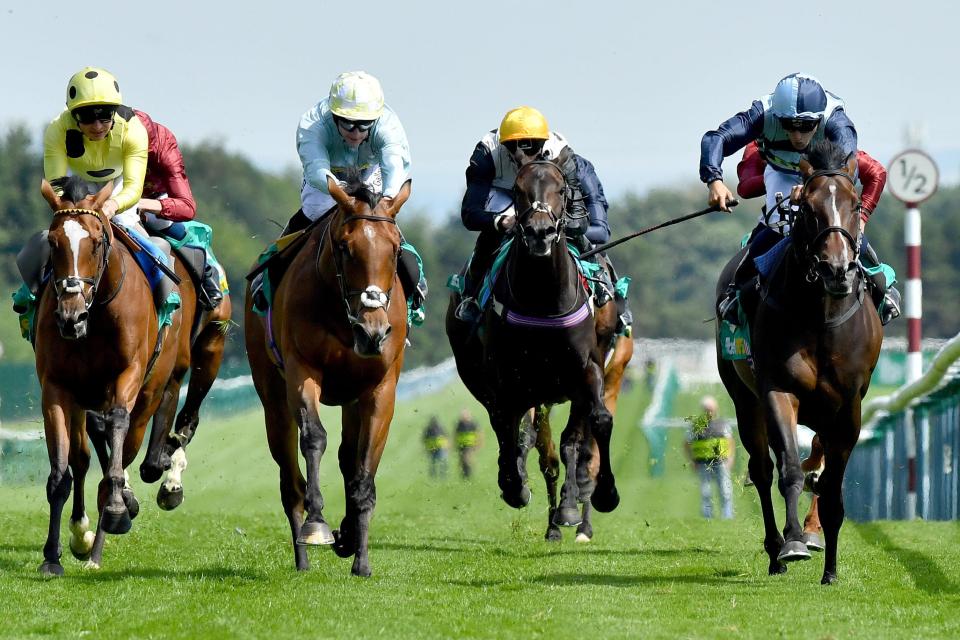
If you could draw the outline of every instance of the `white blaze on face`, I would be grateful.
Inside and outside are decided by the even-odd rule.
[[[69,241],[73,260],[73,277],[79,277],[78,268],[78,260],[80,245],[82,239],[90,237],[89,233],[81,224],[74,220],[69,220],[64,223],[63,228],[66,235]]]
[[[832,225],[836,227],[841,227],[841,218],[836,203],[836,185],[832,184],[828,186],[831,196],[831,205],[833,213],[833,220]],[[847,244],[845,240],[843,244],[842,261],[849,262],[847,250]]]

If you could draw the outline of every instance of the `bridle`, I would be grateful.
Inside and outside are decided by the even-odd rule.
[[[375,285],[371,285],[363,290],[349,289],[343,274],[343,253],[340,248],[339,243],[334,241],[332,231],[335,222],[331,220],[327,228],[327,233],[334,259],[337,280],[348,323],[352,326],[360,325],[359,314],[362,308],[388,308],[392,296],[393,284],[385,292]],[[349,214],[340,221],[341,226],[353,220],[366,220],[397,225],[396,221],[393,217],[370,214]],[[320,263],[321,245],[318,249],[316,263],[317,274],[320,275]],[[355,312],[351,306],[350,299],[355,297],[359,298],[359,303]]]
[[[859,229],[856,238],[848,230],[840,226],[830,225],[818,231],[810,241],[799,243],[794,242],[794,246],[801,263],[808,265],[806,280],[811,283],[822,277],[819,268],[822,262],[815,252],[818,247],[826,240],[827,236],[833,233],[839,233],[850,245],[853,255],[851,263],[855,268],[859,258],[862,233]],[[806,221],[813,216],[813,211],[807,201],[807,187],[814,178],[825,176],[841,177],[849,181],[851,185],[855,185],[854,180],[847,172],[841,169],[824,169],[815,171],[804,179],[799,205],[800,211],[804,216],[802,228],[806,231],[807,227]],[[854,213],[858,215],[863,205],[859,199]],[[796,220],[790,223],[794,228],[794,240],[796,240]]]
[[[569,188],[562,172],[556,163],[546,160],[534,160],[524,165],[519,169],[513,190],[515,202],[520,192],[516,185],[520,178],[528,168],[537,165],[547,165],[559,174],[564,186],[561,195],[561,207],[558,215],[550,204],[536,200],[527,207],[517,214],[517,227],[522,235],[526,235],[526,227],[523,222],[534,213],[546,213],[557,228],[555,243],[559,243],[562,231],[566,225],[568,216],[566,211],[569,194]]]
[[[82,208],[70,208],[56,211],[53,216],[69,216],[78,217],[82,215],[94,216],[100,224],[103,245],[100,249],[100,258],[94,277],[87,277],[69,276],[58,280],[54,278],[53,282],[56,298],[59,303],[63,295],[80,293],[84,300],[85,310],[89,311],[95,300],[97,289],[108,265],[112,246],[108,229],[109,222],[105,221],[101,212]],[[112,295],[100,304],[105,304],[111,301],[118,293],[123,280]],[[85,295],[83,289],[84,284],[89,285],[89,296]]]

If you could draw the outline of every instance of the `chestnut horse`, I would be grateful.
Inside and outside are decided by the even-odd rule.
[[[37,373],[41,388],[45,435],[51,466],[46,488],[50,509],[49,528],[40,573],[51,576],[63,575],[59,537],[62,511],[74,483],[70,549],[78,559],[89,558],[88,567],[100,567],[105,533],[122,534],[130,530],[138,506],[125,481],[124,469],[132,463],[142,442],[146,425],[159,404],[177,357],[177,341],[162,338],[178,335],[181,314],[174,312],[171,326],[160,331],[154,309],[150,284],[127,247],[116,240],[111,224],[99,209],[111,193],[112,183],[93,196],[82,181],[72,177],[65,181],[62,199],[45,180],[41,192],[55,212],[48,234],[53,274],[38,303],[35,350]],[[87,410],[99,414],[105,432],[95,440],[104,474],[98,493],[99,520],[95,536],[90,531],[84,505],[84,480],[91,460],[87,440]]]
[[[559,460],[553,440],[551,426],[549,421],[551,405],[542,405],[527,413],[523,419],[522,428],[527,431],[527,453],[530,446],[535,446],[539,455],[539,465],[545,481],[552,516],[557,505],[557,480],[559,476]],[[590,500],[599,470],[599,450],[596,439],[591,435],[588,440],[589,445],[580,447],[577,463],[578,500],[581,504],[581,521],[577,526],[575,541],[582,543],[590,542],[593,537]],[[625,370],[631,359],[634,351],[634,342],[629,336],[621,335],[616,337],[608,353],[608,361],[604,370],[604,403],[610,414],[614,416]],[[546,540],[559,540],[563,537],[558,526],[548,516],[548,526],[545,536]]]
[[[401,238],[395,218],[410,193],[409,180],[394,199],[380,198],[354,175],[345,190],[331,179],[328,188],[338,207],[320,224],[315,224],[279,284],[265,322],[253,312],[249,284],[245,314],[246,345],[256,390],[263,404],[269,449],[280,470],[280,496],[292,533],[296,569],[309,569],[305,546],[331,544],[339,557],[355,556],[351,571],[356,576],[371,576],[368,554],[369,523],[376,502],[375,478],[394,411],[396,385],[402,366],[407,327],[407,306],[396,274]],[[328,441],[319,414],[320,404],[342,406],[342,440],[338,455],[346,496],[346,512],[338,531],[332,531],[324,518],[319,479],[320,462]],[[297,442],[306,461],[306,483],[300,471]]]
[[[551,495],[550,522],[558,526],[576,526],[582,522],[577,505],[579,490],[576,475],[579,456],[586,455],[591,436],[597,440],[599,466],[590,503],[601,512],[613,511],[619,501],[608,452],[614,419],[604,403],[604,356],[614,334],[617,316],[615,303],[594,310],[574,259],[566,248],[566,182],[560,169],[550,161],[532,161],[519,170],[514,189],[514,202],[519,213],[512,243],[495,290],[496,301],[485,310],[479,331],[455,317],[458,296],[452,295],[445,324],[459,373],[468,388],[487,410],[499,444],[499,485],[504,502],[517,509],[526,506],[530,499],[525,470],[526,448],[520,434],[521,417],[533,407],[571,401],[570,418],[561,436],[561,457],[566,468],[559,506]],[[545,476],[556,478],[559,474],[547,461]]]
[[[754,370],[743,361],[722,360],[718,330],[718,362],[722,380],[735,404],[741,439],[750,456],[749,471],[760,497],[765,529],[764,547],[769,557],[769,574],[786,572],[786,562],[811,558],[798,519],[798,497],[805,483],[796,443],[797,421],[808,425],[819,437],[825,459],[825,469],[814,484],[824,536],[825,564],[821,584],[835,582],[838,535],[844,516],[842,483],[847,461],[860,435],[861,405],[879,355],[882,333],[878,312],[866,294],[866,281],[858,263],[861,236],[859,196],[855,188],[856,154],[846,156],[832,143],[817,143],[800,164],[804,184],[789,246],[751,318],[751,336]],[[786,523],[782,538],[778,531],[770,494],[773,472],[768,447],[773,449],[779,471],[779,487],[786,503]],[[718,283],[718,297],[724,291],[736,265],[736,259],[728,264]]]

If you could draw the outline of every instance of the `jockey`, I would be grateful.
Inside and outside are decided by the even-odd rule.
[[[286,235],[306,228],[310,223],[323,217],[336,206],[327,186],[327,178],[342,179],[348,169],[359,169],[361,179],[386,200],[394,198],[410,175],[410,153],[406,133],[396,113],[386,105],[380,83],[375,77],[363,71],[341,73],[332,84],[329,95],[302,115],[297,133],[297,148],[303,167],[301,198],[302,207],[289,221],[281,235]],[[427,292],[426,280],[422,279],[416,257],[404,248],[398,261],[398,271],[405,291],[412,295],[412,308],[419,309]]]
[[[94,193],[111,181],[115,187],[113,195],[102,204],[102,213],[125,228],[137,230],[146,238],[147,233],[142,229],[135,207],[140,200],[147,168],[149,141],[147,131],[133,109],[123,104],[118,82],[111,73],[99,68],[86,67],[69,78],[66,96],[66,109],[46,127],[43,142],[44,149],[43,162],[45,179],[50,182],[69,173],[82,178]],[[30,238],[17,257],[18,267],[30,292],[36,296],[41,283],[41,273],[50,253],[45,230]],[[147,247],[149,252],[163,252],[169,260],[171,246],[165,239],[150,237],[157,248]],[[158,298],[163,302],[176,286],[167,278],[162,278]]]
[[[735,277],[718,307],[718,314],[733,325],[738,323],[736,300],[738,292],[753,290],[750,284],[756,274],[753,259],[772,247],[782,236],[778,229],[782,226],[778,197],[798,198],[803,181],[798,169],[801,156],[811,143],[825,139],[839,146],[848,154],[857,152],[857,135],[855,127],[846,114],[843,100],[824,90],[816,78],[798,72],[781,79],[773,93],[754,101],[750,108],[721,123],[718,129],[704,133],[701,144],[700,177],[709,187],[708,203],[729,212],[728,203],[734,196],[723,183],[721,165],[723,159],[755,141],[760,156],[768,163],[763,171],[763,184],[766,195],[765,214],[760,215],[760,223],[751,234],[749,248],[737,269]],[[887,296],[885,323],[900,314],[896,290],[891,289]]]
[[[572,194],[568,199],[566,236],[582,253],[595,244],[603,244],[609,240],[610,232],[607,220],[608,205],[601,184],[591,163],[574,152],[563,136],[550,130],[544,116],[532,107],[523,106],[507,112],[498,129],[491,130],[476,145],[466,171],[466,190],[462,203],[461,214],[462,222],[467,229],[480,232],[467,275],[463,299],[456,312],[456,317],[465,321],[477,321],[481,311],[476,300],[486,271],[490,266],[505,235],[511,232],[516,224],[516,212],[512,205],[512,192],[519,168],[534,160],[555,161],[561,169]],[[601,285],[597,303],[600,307],[613,297],[613,287],[606,269],[600,269]],[[505,199],[509,202],[509,206],[495,204]]]

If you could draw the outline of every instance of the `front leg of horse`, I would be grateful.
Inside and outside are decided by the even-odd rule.
[[[170,465],[170,455],[172,451],[168,444],[168,440],[179,398],[180,380],[178,376],[178,372],[174,372],[164,389],[161,402],[153,418],[148,448],[139,469],[141,480],[146,483],[156,482]]]
[[[300,431],[300,448],[305,460],[307,475],[305,502],[307,517],[301,528],[297,543],[303,545],[329,545],[335,543],[331,529],[324,519],[323,514],[324,503],[319,483],[319,466],[327,445],[327,434],[316,412],[313,407],[302,407],[297,418]]]
[[[539,466],[545,481],[548,500],[549,501],[548,524],[545,539],[551,541],[559,541],[562,537],[561,531],[554,520],[557,509],[557,481],[559,477],[559,466],[560,462],[552,438],[552,433],[549,420],[550,405],[537,407],[534,411],[532,426],[536,433],[536,446],[539,456]]]
[[[803,529],[800,524],[798,503],[803,487],[804,476],[801,470],[796,440],[794,436],[797,418],[797,398],[791,394],[778,391],[767,391],[766,396],[767,423],[769,427],[770,443],[776,455],[779,471],[778,485],[785,502],[786,510],[785,526],[783,531],[784,543],[778,556],[778,561],[785,562],[808,560],[812,557],[804,541]]]
[[[107,534],[126,534],[132,526],[132,519],[124,499],[124,490],[126,483],[123,467],[124,440],[130,427],[130,412],[123,406],[108,410],[104,416],[110,453],[109,462],[103,483],[105,493],[100,525]]]
[[[852,442],[840,443],[825,441],[826,462],[824,471],[814,486],[814,490],[819,496],[819,510],[825,545],[824,568],[821,584],[833,584],[837,579],[837,557],[839,533],[842,526],[845,514],[843,499],[842,484],[846,465],[856,440],[854,435]],[[855,435],[859,435],[859,425],[857,425]]]
[[[560,456],[565,468],[564,481],[560,491],[560,502],[553,519],[554,524],[561,526],[576,526],[581,524],[581,515],[578,506],[579,487],[577,481],[577,468],[578,452],[582,442],[583,422],[584,418],[581,408],[573,402],[567,425],[561,435]]]
[[[499,446],[498,463],[498,484],[501,490],[501,496],[508,505],[514,508],[523,508],[529,503],[531,496],[530,491],[526,484],[525,469],[525,457],[524,448],[520,440],[522,436],[519,427],[521,417],[524,411],[516,411],[510,412],[495,410],[490,413],[491,423],[497,436]]]
[[[588,418],[590,432],[596,440],[599,459],[599,465],[593,493],[591,497],[591,504],[597,510],[604,513],[613,511],[618,505],[620,500],[610,462],[610,447],[613,425],[613,416],[604,404],[603,371],[601,366],[591,361],[587,367],[587,381],[592,392],[590,412]]]
[[[376,489],[373,475],[360,467],[353,479],[345,483],[347,511],[340,529],[337,534],[340,539],[335,545],[335,551],[342,557],[347,557],[346,551],[351,551],[355,558],[350,572],[357,577],[368,577],[372,575],[370,565],[368,547],[370,522],[376,502]]]
[[[85,511],[84,488],[85,478],[89,469],[90,455],[85,429],[72,429],[70,437],[71,441],[69,459],[74,478],[73,497],[73,506],[69,523],[71,534],[69,545],[72,555],[79,560],[84,561],[89,560],[95,537],[94,532],[90,530],[90,521]]]

